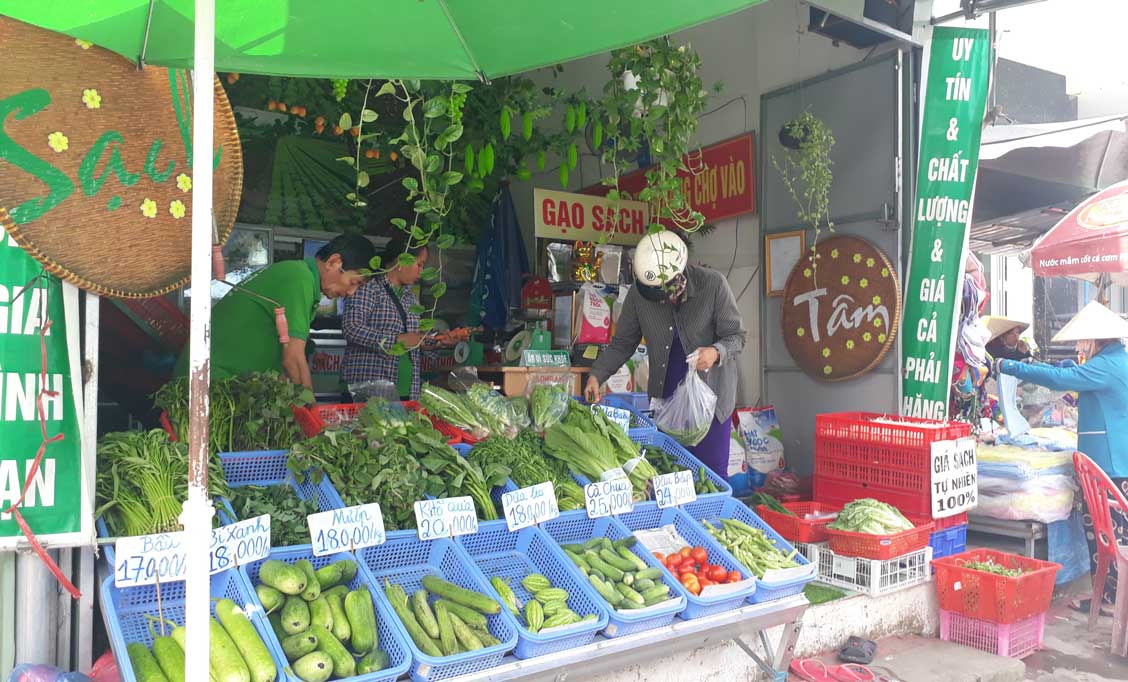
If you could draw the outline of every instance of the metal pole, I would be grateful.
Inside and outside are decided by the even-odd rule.
[[[84,364],[89,370],[83,389],[83,436],[82,443],[83,459],[89,463],[88,485],[92,495],[94,487],[94,472],[96,468],[97,404],[99,369],[100,296],[84,291],[85,315]],[[96,571],[92,545],[81,549],[78,575],[79,581],[78,586],[82,593],[77,609],[78,614],[75,643],[75,667],[81,671],[90,671],[93,661],[94,604],[96,579]]]
[[[996,104],[996,73],[998,58],[998,36],[997,13],[993,10],[989,15],[989,37],[991,53],[991,59],[989,75],[989,85],[987,109],[990,112]]]
[[[186,660],[192,662],[209,661],[210,580],[208,563],[211,521],[214,511],[207,495],[209,427],[211,279],[213,175],[212,167],[214,112],[214,0],[195,0],[193,80],[193,129],[192,160],[194,193],[192,210],[191,275],[192,298],[190,319],[188,496],[180,520],[184,527],[187,558],[185,618],[186,634]],[[209,682],[208,665],[190,664],[185,672],[187,682]]]

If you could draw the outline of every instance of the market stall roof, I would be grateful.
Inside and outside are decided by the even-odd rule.
[[[1075,204],[1072,200],[1048,206],[1034,209],[973,225],[969,244],[972,251],[981,255],[1017,255],[1029,249],[1031,244],[1040,236],[1048,231],[1064,217]]]
[[[1045,277],[1066,276],[1095,281],[1103,274],[1111,275],[1114,282],[1121,283],[1128,281],[1128,181],[1123,181],[1091,196],[1075,208],[1034,244],[1031,255],[1032,266],[1036,275]]]
[[[362,2],[326,2],[322,0],[224,0],[215,4],[215,70],[269,75],[352,78],[489,79],[609,51],[693,26],[759,4],[765,0],[475,0],[366,0]],[[194,0],[3,0],[0,7],[4,15],[105,47],[139,63],[178,68],[192,67]]]

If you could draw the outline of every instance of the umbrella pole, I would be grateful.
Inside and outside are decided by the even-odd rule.
[[[194,192],[192,210],[190,350],[189,375],[188,494],[180,519],[185,531],[186,569],[185,624],[186,628],[186,660],[190,662],[209,661],[210,597],[209,557],[211,521],[214,511],[207,494],[208,482],[210,375],[210,333],[212,261],[212,233],[214,106],[214,0],[195,0],[193,81],[192,162]],[[186,669],[186,682],[209,682],[209,665],[189,664]]]

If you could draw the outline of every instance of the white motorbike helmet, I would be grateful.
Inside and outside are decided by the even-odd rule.
[[[671,231],[665,230],[643,236],[634,254],[633,271],[637,288],[643,297],[653,301],[661,301],[669,296],[663,287],[671,280],[684,272],[688,261],[688,252],[685,242]]]

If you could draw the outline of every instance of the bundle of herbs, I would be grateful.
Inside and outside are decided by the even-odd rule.
[[[178,519],[187,495],[188,461],[187,445],[181,442],[172,442],[163,430],[108,433],[100,439],[97,447],[98,467],[96,482],[96,516],[102,516],[112,536],[132,536],[179,530],[180,525]],[[227,496],[228,489],[223,472],[216,458],[209,459],[208,483],[210,496]]]
[[[302,500],[289,485],[263,486],[246,485],[232,488],[229,500],[238,519],[244,520],[267,514],[271,516],[271,546],[282,547],[306,544],[310,542],[307,516],[320,511],[314,502]]]
[[[584,491],[572,478],[567,468],[558,460],[546,457],[544,453],[544,441],[535,433],[523,430],[515,439],[493,436],[477,443],[467,456],[469,460],[485,470],[492,464],[502,465],[509,468],[509,478],[519,487],[526,487],[549,481],[553,484],[560,512],[585,508]]]
[[[289,449],[292,444],[302,439],[303,435],[293,416],[292,406],[307,406],[313,402],[313,395],[310,389],[291,383],[278,373],[250,373],[242,376],[216,380],[211,383],[211,403],[209,421],[209,444],[211,453],[262,450]],[[165,385],[154,396],[155,404],[166,412],[172,429],[180,440],[186,440],[189,419],[188,398],[188,382],[186,378],[178,378]]]

